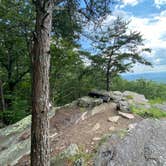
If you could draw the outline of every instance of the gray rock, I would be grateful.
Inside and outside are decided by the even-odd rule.
[[[111,137],[109,141],[102,146],[100,148],[95,159],[95,166],[166,166],[166,121],[162,120],[158,120],[146,119],[137,124],[135,128],[128,133],[126,137],[120,140],[113,138],[114,136]]]
[[[127,119],[134,119],[134,115],[129,113],[121,112],[119,110],[118,115],[119,115]]]
[[[30,153],[30,135],[31,119],[31,115],[28,116],[21,120],[16,123],[1,129],[0,130],[0,166],[4,166],[9,165],[11,166],[17,163],[19,159],[26,155]],[[53,109],[49,112],[49,116],[50,118],[54,116],[56,111],[64,107],[68,106],[70,105],[66,105],[62,107],[51,108]]]
[[[79,154],[79,149],[77,145],[75,144],[71,144],[70,146],[58,155],[54,157],[51,159],[51,164],[49,165],[54,166],[58,166],[56,165],[61,166],[67,165],[65,164],[66,160],[67,159],[78,154]]]
[[[89,92],[88,96],[102,99],[104,102],[109,102],[111,98],[110,96],[110,92],[103,90],[94,90],[90,92]]]
[[[145,108],[146,106],[147,109],[151,107],[150,106],[149,102],[145,97],[144,95],[129,91],[125,91],[124,93],[123,91],[123,97],[126,98],[126,99],[130,105],[134,105],[138,107],[142,107]]]
[[[111,97],[114,102],[117,103],[117,107],[120,111],[125,112],[130,112],[131,110],[130,111],[130,106],[134,106],[138,108],[143,108],[147,109],[151,108],[151,106],[149,102],[145,97],[145,96],[134,92],[126,91],[122,93],[118,91],[113,91],[112,93],[112,97]]]
[[[62,157],[67,157],[67,158],[75,155],[79,153],[79,149],[77,145],[76,144],[72,144],[59,155]]]
[[[121,99],[122,101],[123,95],[120,91],[112,91],[111,93],[110,91],[110,96],[113,101],[115,102],[119,102]]]
[[[16,164],[19,159],[30,152],[30,137],[29,137],[26,139],[20,140],[20,139],[23,134],[24,133],[28,132],[30,133],[31,120],[31,116],[28,116],[26,117],[20,121],[14,124],[1,129],[0,130],[0,166],[10,165],[12,165]]]
[[[91,110],[88,112],[90,112],[90,116],[92,116],[103,111],[111,109],[109,110],[114,109],[118,106],[114,103],[108,102],[110,103],[104,103],[100,105],[95,107]]]
[[[85,163],[83,158],[80,158],[76,160],[73,165],[76,166],[85,166]]]
[[[166,112],[166,103],[161,103],[163,104],[155,104],[152,106]]]
[[[128,102],[126,101],[121,100],[120,102],[119,100],[119,109],[124,112],[130,112],[130,106]]]
[[[91,108],[92,108],[103,103],[103,100],[99,98],[94,98],[86,96],[87,97],[83,97],[79,99],[78,100],[78,106],[82,107]]]

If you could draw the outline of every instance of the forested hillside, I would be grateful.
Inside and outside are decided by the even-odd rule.
[[[49,166],[50,162],[50,145],[49,134],[50,112],[54,106],[61,106],[74,101],[79,101],[81,97],[89,95],[94,103],[111,102],[111,93],[121,96],[117,103],[117,108],[112,109],[118,110],[121,107],[125,108],[127,101],[123,101],[123,95],[127,98],[124,91],[133,91],[144,95],[152,103],[162,103],[166,97],[166,85],[144,80],[128,81],[121,78],[120,74],[128,72],[137,64],[152,67],[153,64],[148,57],[152,57],[153,50],[146,43],[146,39],[141,32],[131,28],[131,19],[117,15],[112,16],[113,11],[116,11],[116,5],[121,2],[118,0],[1,0],[0,3],[0,101],[0,121],[1,127],[7,126],[15,123],[29,115],[32,115],[31,138],[31,166]],[[152,117],[156,115],[143,110],[143,115]],[[159,111],[159,117],[166,116]],[[131,109],[131,105],[127,104],[127,110]],[[103,94],[98,93],[100,90],[105,90]],[[111,19],[109,23],[105,23],[107,19]],[[58,121],[58,119],[55,114],[55,120]],[[81,111],[81,107],[79,104],[79,111]],[[6,137],[3,134],[2,138]],[[98,100],[95,98],[102,98]],[[31,124],[31,121],[27,123]]]

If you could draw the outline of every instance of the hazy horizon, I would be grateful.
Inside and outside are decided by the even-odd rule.
[[[121,74],[122,78],[123,78],[130,81],[139,79],[143,79],[150,80],[160,83],[166,83],[166,71],[159,71],[155,72],[151,72],[137,73],[125,73]]]

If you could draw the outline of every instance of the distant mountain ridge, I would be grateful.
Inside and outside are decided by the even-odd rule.
[[[157,72],[141,73],[135,73],[123,74],[121,75],[122,77],[123,78],[130,81],[139,79],[143,79],[150,80],[160,83],[165,83],[166,85],[166,71],[162,72]]]

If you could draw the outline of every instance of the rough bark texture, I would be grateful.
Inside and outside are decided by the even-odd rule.
[[[49,166],[50,164],[50,157],[49,132],[49,122],[48,118],[49,104],[49,78],[50,56],[50,38],[52,19],[52,12],[53,4],[52,0],[37,0],[35,1],[36,9],[36,24],[34,36],[34,44],[32,54],[32,76],[33,80],[32,87],[32,116],[31,139],[31,166]]]
[[[106,78],[106,90],[109,91],[110,89],[110,69],[111,57],[109,57],[109,60],[107,65]]]

